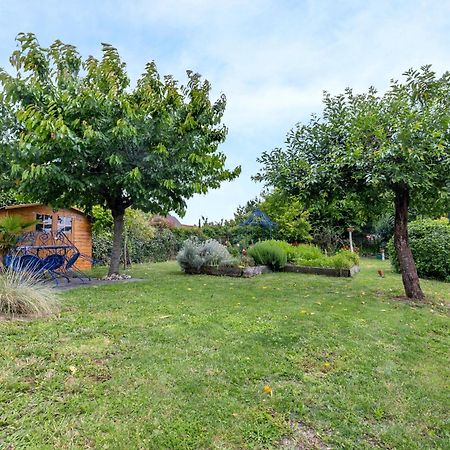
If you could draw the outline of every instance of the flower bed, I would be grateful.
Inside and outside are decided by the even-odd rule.
[[[341,251],[330,257],[322,253],[320,249],[314,246],[304,245],[295,247],[283,241],[261,241],[249,248],[249,257],[244,255],[239,258],[233,258],[225,247],[216,241],[210,240],[202,242],[196,239],[187,239],[177,256],[177,260],[183,270],[188,274],[202,274],[220,276],[243,277],[247,278],[273,271],[281,271],[299,273],[306,273],[338,277],[350,277],[359,271],[358,256],[349,252]]]

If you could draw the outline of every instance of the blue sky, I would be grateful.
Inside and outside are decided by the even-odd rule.
[[[264,151],[283,144],[286,134],[296,123],[307,120],[311,113],[320,112],[323,89],[337,95],[348,85],[361,92],[372,85],[383,91],[391,78],[398,78],[408,68],[430,63],[438,73],[450,68],[450,0],[366,1],[221,0],[204,0],[52,1],[46,0],[26,1],[0,0],[0,66],[8,68],[8,58],[15,47],[14,37],[21,31],[34,31],[42,45],[48,45],[57,38],[77,46],[82,55],[99,55],[101,41],[116,46],[127,65],[131,79],[135,81],[148,61],[155,60],[161,74],[172,74],[181,82],[185,81],[185,69],[198,71],[212,83],[214,97],[221,92],[226,94],[228,102],[224,121],[229,128],[228,140],[221,148],[227,154],[229,166],[241,165],[243,170],[240,179],[223,185],[221,189],[190,199],[184,223],[196,223],[201,215],[213,220],[232,217],[235,208],[257,195],[262,188],[249,179],[259,169],[255,159]]]

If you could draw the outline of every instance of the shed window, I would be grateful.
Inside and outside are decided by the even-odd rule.
[[[70,233],[72,230],[72,217],[58,216],[57,232],[61,232]]]
[[[38,222],[36,225],[36,231],[51,232],[52,230],[52,215],[36,214],[36,219]]]

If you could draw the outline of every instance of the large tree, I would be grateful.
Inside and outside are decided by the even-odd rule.
[[[9,157],[19,190],[28,194],[31,199],[61,206],[75,204],[88,210],[97,204],[111,209],[114,220],[114,240],[109,273],[118,273],[125,210],[131,206],[153,213],[165,213],[171,210],[183,215],[186,199],[197,193],[206,193],[209,188],[218,188],[221,182],[238,176],[240,167],[228,171],[225,167],[225,156],[217,148],[225,139],[227,129],[221,123],[226,101],[223,94],[215,103],[209,100],[210,84],[195,73],[188,71],[188,83],[182,87],[170,76],[160,77],[153,62],[148,63],[135,88],[131,89],[125,66],[115,48],[107,44],[102,44],[102,56],[99,60],[91,56],[83,60],[74,46],[65,44],[57,40],[48,49],[40,46],[35,36],[30,33],[17,35],[18,47],[9,60],[16,73],[0,72],[3,107],[13,112],[20,127],[15,144],[10,146]]]
[[[384,95],[379,95],[373,87],[367,93],[356,95],[348,88],[343,95],[333,96],[325,93],[322,117],[313,116],[308,123],[299,125],[288,134],[286,149],[279,148],[264,153],[259,160],[262,164],[262,170],[255,178],[290,194],[298,195],[307,207],[315,202],[331,202],[351,197],[359,203],[367,215],[375,216],[385,208],[386,201],[391,201],[395,209],[394,241],[406,294],[410,298],[423,299],[424,295],[421,289],[415,263],[408,242],[408,210],[412,205],[416,211],[429,214],[448,210],[450,184],[450,72],[438,77],[427,65],[418,70],[409,70],[404,75],[405,81],[392,81],[390,88]]]

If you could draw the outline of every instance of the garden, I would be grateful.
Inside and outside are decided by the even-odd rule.
[[[211,83],[189,70],[184,86],[169,75],[161,76],[152,60],[133,87],[117,48],[102,43],[101,57],[82,58],[75,47],[57,40],[48,48],[41,46],[33,33],[19,33],[10,72],[0,69],[0,408],[0,449],[50,448],[248,449],[448,449],[448,315],[450,303],[450,222],[448,218],[450,154],[450,72],[437,77],[429,65],[409,70],[382,95],[371,88],[364,94],[323,95],[323,113],[289,131],[285,146],[261,153],[253,180],[264,183],[261,195],[236,208],[234,217],[214,222],[203,216],[195,225],[183,226],[168,213],[185,214],[188,200],[239,177],[242,167],[228,168],[221,148],[228,131],[222,120],[226,105],[225,94],[211,101]],[[77,238],[90,253],[85,256],[65,233]],[[84,255],[89,273],[76,268]],[[75,287],[70,278],[79,277],[84,286]],[[21,208],[23,217],[12,214]]]
[[[55,319],[0,321],[1,414],[0,441],[5,448],[187,448],[340,448],[351,449],[392,448],[403,449],[446,448],[448,442],[446,381],[450,374],[447,362],[448,318],[444,305],[450,297],[450,284],[434,281],[422,281],[429,303],[422,305],[397,300],[403,295],[400,276],[391,272],[387,262],[363,258],[360,272],[354,279],[276,272],[249,279],[184,274],[175,262],[134,265],[129,272],[141,282],[75,289],[58,295],[63,308]],[[104,274],[106,269],[96,268],[94,275]],[[386,272],[383,279],[376,273],[380,268]]]

